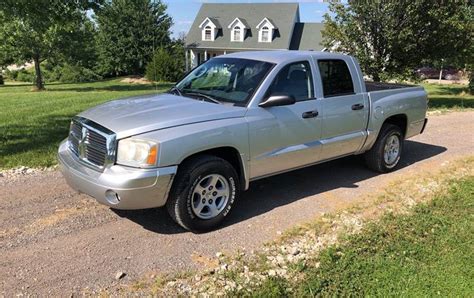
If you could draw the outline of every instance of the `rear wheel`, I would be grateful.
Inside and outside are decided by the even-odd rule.
[[[179,224],[186,229],[196,232],[202,232],[214,229],[221,224],[230,211],[235,199],[239,196],[238,181],[238,176],[232,165],[225,160],[220,158],[208,155],[203,155],[186,162],[181,166],[175,179],[167,202],[167,209],[171,217]]]
[[[372,148],[367,152],[365,154],[366,163],[369,168],[375,171],[382,173],[393,171],[399,163],[403,148],[403,142],[404,140],[402,131],[398,126],[390,124],[384,124],[376,141]]]

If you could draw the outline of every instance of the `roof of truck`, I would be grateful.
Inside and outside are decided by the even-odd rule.
[[[297,51],[281,50],[276,51],[252,51],[238,52],[216,57],[217,58],[238,58],[255,60],[268,62],[273,63],[280,63],[298,57],[306,58],[309,55],[314,57],[329,58],[346,57],[346,55],[342,54],[326,52],[314,51]]]

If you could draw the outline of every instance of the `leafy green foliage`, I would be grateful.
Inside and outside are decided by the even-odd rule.
[[[451,1],[435,2],[427,0],[417,0],[415,1],[381,1],[377,2],[363,1],[351,1],[347,4],[332,2],[330,8],[334,15],[325,14],[325,28],[323,32],[324,45],[333,50],[352,54],[358,59],[364,71],[375,80],[414,77],[413,70],[421,65],[423,61],[440,61],[442,58],[466,62],[473,57],[473,48],[472,33],[474,29],[474,22],[472,22],[473,11],[469,1]]]
[[[73,83],[90,82],[99,80],[101,77],[90,69],[77,65],[66,64],[58,69],[60,74],[59,81],[65,83]]]
[[[154,50],[162,47],[166,47],[170,44],[169,31],[172,24],[172,20],[166,13],[166,5],[160,1],[138,0],[134,1],[128,0],[112,0],[105,3],[95,17],[98,27],[97,41],[98,59],[98,72],[106,76],[111,76],[135,74],[143,74],[147,63],[152,60]]]
[[[19,64],[29,61],[33,61],[35,65],[35,83],[38,90],[44,89],[44,85],[41,70],[40,63],[45,60],[59,53],[72,53],[76,52],[80,49],[74,41],[83,37],[77,33],[85,29],[86,17],[85,11],[90,8],[96,6],[96,1],[80,0],[71,1],[53,0],[39,0],[35,1],[19,0],[4,0],[0,2],[0,41],[0,51]]]
[[[175,42],[175,44],[169,49],[162,48],[158,49],[150,62],[146,65],[146,76],[149,80],[154,81],[177,81],[183,76],[185,68],[185,58],[184,47],[182,43]]]

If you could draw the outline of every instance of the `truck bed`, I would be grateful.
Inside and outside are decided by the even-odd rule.
[[[379,82],[365,81],[366,89],[367,92],[369,92],[387,90],[399,89],[404,88],[416,87],[418,86],[405,84],[389,83],[383,83]]]

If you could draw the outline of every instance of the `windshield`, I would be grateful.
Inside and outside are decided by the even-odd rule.
[[[181,95],[198,96],[221,102],[226,102],[241,106],[246,105],[248,101],[256,90],[271,68],[274,65],[266,62],[234,58],[215,58],[201,65],[195,69],[181,81],[175,87]]]

